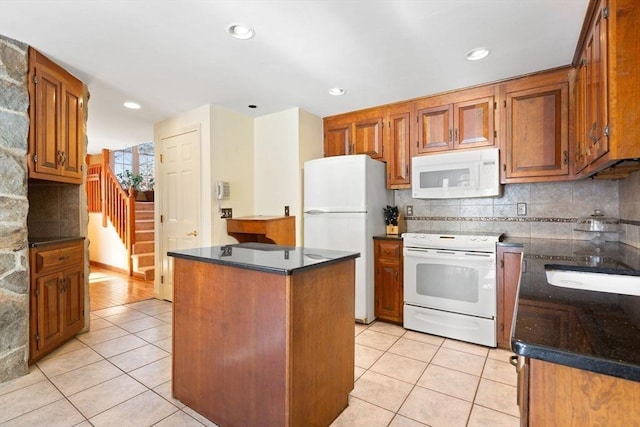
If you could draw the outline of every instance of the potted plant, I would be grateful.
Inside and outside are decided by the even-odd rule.
[[[126,170],[122,173],[119,173],[116,175],[122,187],[127,190],[135,196],[137,196],[138,191],[140,191],[142,183],[144,179],[142,175],[134,175],[130,170]]]
[[[154,200],[154,189],[155,181],[153,177],[145,177],[145,178],[141,185],[141,191],[143,192],[144,196],[144,200],[148,201],[149,202],[153,202]]]

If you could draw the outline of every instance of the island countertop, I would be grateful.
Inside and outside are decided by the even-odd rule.
[[[360,257],[360,253],[342,251],[318,249],[302,247],[293,247],[261,243],[248,242],[244,243],[170,251],[166,255],[174,257],[264,272],[284,275],[288,275],[325,264],[339,262]]]
[[[546,279],[544,264],[557,264],[581,267],[636,271],[640,269],[640,250],[621,243],[610,242],[597,246],[585,241],[542,239],[509,239],[504,245],[518,244],[524,246],[524,262],[512,335],[512,349],[519,355],[640,382],[640,297],[551,286]]]

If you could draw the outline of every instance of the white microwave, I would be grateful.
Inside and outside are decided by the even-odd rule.
[[[488,149],[456,151],[446,153],[418,156],[412,158],[412,198],[437,199],[484,197],[501,196],[501,186],[499,182],[499,151],[496,147]]]

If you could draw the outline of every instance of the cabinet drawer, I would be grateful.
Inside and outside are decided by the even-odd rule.
[[[55,271],[70,266],[77,265],[82,262],[83,252],[83,245],[75,245],[77,246],[72,246],[54,249],[38,251],[35,255],[35,265],[33,266],[36,274],[40,274]]]
[[[378,259],[385,259],[399,261],[402,255],[402,246],[400,242],[385,240],[376,240]]]

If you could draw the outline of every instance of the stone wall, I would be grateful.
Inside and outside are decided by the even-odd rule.
[[[27,84],[28,62],[28,45],[0,36],[0,382],[25,374],[28,370],[28,334],[29,292],[27,218],[28,209],[27,188],[27,142],[29,121],[27,112],[29,103]]]

